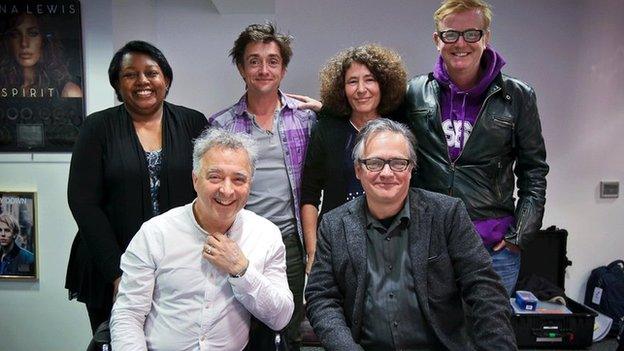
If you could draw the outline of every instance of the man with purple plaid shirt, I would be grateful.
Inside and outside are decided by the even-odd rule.
[[[230,52],[231,59],[236,65],[246,85],[246,92],[236,104],[209,117],[210,126],[223,128],[231,131],[249,134],[255,139],[259,149],[259,156],[250,195],[246,208],[270,220],[280,228],[286,250],[287,272],[288,282],[294,298],[295,308],[292,319],[281,333],[288,350],[299,350],[301,339],[299,327],[303,317],[304,258],[302,230],[300,219],[300,188],[303,165],[311,128],[316,119],[315,112],[299,108],[299,102],[283,94],[279,89],[280,84],[292,55],[290,45],[291,37],[277,32],[273,24],[251,24],[239,36]],[[265,349],[267,344],[253,344],[259,340],[252,335],[248,349]]]

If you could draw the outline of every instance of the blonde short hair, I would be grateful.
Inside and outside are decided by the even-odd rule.
[[[489,29],[492,17],[492,12],[490,6],[485,2],[481,0],[444,0],[439,8],[435,12],[433,16],[435,24],[436,31],[439,31],[439,24],[448,15],[471,10],[478,10],[481,12],[484,23],[484,30]]]

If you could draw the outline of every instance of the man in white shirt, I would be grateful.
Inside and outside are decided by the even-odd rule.
[[[122,278],[111,318],[112,348],[117,351],[136,350],[242,350],[248,342],[250,313],[275,330],[281,330],[290,320],[294,308],[293,297],[287,283],[284,245],[278,228],[269,221],[243,208],[249,195],[257,154],[256,147],[248,136],[211,128],[195,141],[193,156],[193,181],[197,196],[193,203],[173,209],[144,223],[129,245],[121,260]]]

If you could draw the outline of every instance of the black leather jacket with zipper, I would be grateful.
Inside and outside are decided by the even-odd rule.
[[[410,81],[400,120],[408,125],[416,137],[418,144],[417,166],[412,179],[412,184],[417,187],[454,196],[463,200],[472,219],[496,218],[511,215],[517,220],[504,237],[507,242],[524,247],[541,227],[545,202],[546,178],[549,168],[546,162],[546,152],[533,88],[520,81],[502,74],[498,75],[485,92],[486,96],[470,136],[462,152],[455,161],[450,161],[445,134],[442,129],[439,104],[440,86],[430,73],[416,77]],[[514,174],[517,179],[518,201],[514,199]]]

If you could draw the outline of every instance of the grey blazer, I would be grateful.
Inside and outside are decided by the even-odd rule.
[[[475,230],[461,201],[447,196],[418,189],[410,189],[409,196],[411,218],[409,228],[409,249],[417,296],[426,322],[430,324],[439,341],[449,350],[516,350],[515,337],[510,322],[510,308],[505,291],[491,265],[491,260]],[[367,266],[365,198],[360,197],[325,214],[319,226],[316,255],[306,290],[307,314],[317,336],[327,350],[362,350],[358,344],[364,315],[364,299],[367,280]],[[472,312],[471,322],[474,338],[468,337],[467,321],[462,300]]]

